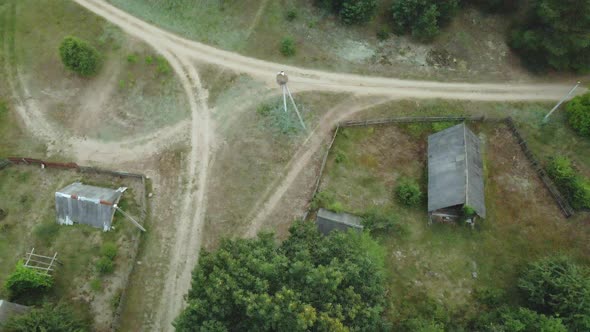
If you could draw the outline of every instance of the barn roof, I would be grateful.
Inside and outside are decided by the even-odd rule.
[[[2,300],[0,300],[0,323],[3,323],[7,321],[11,316],[22,314],[29,310],[29,308],[28,307],[9,302]]]
[[[101,201],[111,203],[115,203],[121,195],[123,193],[119,190],[116,190],[107,188],[103,188],[89,185],[85,185],[79,182],[75,182],[62,189],[57,192],[60,194],[66,196],[76,196],[80,199],[84,199],[99,202]]]
[[[333,230],[346,230],[350,228],[360,230],[364,229],[361,223],[361,218],[350,214],[344,213],[337,213],[321,208],[318,212],[316,221],[319,231],[325,235],[329,233]]]
[[[479,138],[463,124],[459,124],[428,137],[428,211],[431,212],[440,209],[460,205],[467,205],[473,208],[480,217],[485,218],[486,214],[484,192],[483,167]]]

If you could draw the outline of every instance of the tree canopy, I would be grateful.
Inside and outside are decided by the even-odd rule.
[[[535,69],[552,68],[558,70],[570,70],[584,72],[590,70],[590,2],[586,0],[533,0],[528,11],[528,18],[511,33],[510,44],[514,50],[521,55],[526,64]]]
[[[96,74],[101,64],[101,58],[99,53],[96,49],[86,42],[75,37],[69,36],[64,38],[59,48],[60,57],[65,66],[69,69],[83,76],[90,76]]]
[[[376,0],[316,0],[315,3],[319,6],[332,12],[338,15],[342,22],[346,24],[361,24],[367,22],[374,16],[377,5]]]
[[[329,331],[365,330],[378,331],[386,327],[381,315],[384,309],[384,255],[380,246],[365,233],[353,233],[333,232],[330,236],[322,237],[316,229],[314,223],[298,222],[290,230],[290,237],[279,246],[271,234],[264,234],[255,239],[225,240],[215,252],[202,254],[198,266],[193,273],[192,287],[187,297],[188,306],[173,324],[178,331]]]
[[[431,40],[438,35],[441,27],[449,23],[457,11],[459,4],[459,0],[395,0],[392,7],[393,19],[393,24],[397,33],[409,33],[415,38],[423,41],[427,41]]]
[[[589,180],[578,173],[574,167],[571,160],[564,156],[558,156],[551,158],[547,166],[547,173],[556,183],[561,191],[574,209],[590,208],[590,180]]]
[[[590,331],[590,279],[588,270],[574,263],[568,258],[561,256],[556,256],[543,259],[530,265],[524,272],[517,285],[522,291],[528,307],[544,314],[551,315],[558,315],[573,331]]]

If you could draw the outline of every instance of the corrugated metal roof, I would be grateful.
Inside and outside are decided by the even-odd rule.
[[[464,125],[460,124],[434,134],[428,137],[428,211],[431,212],[440,209],[458,205],[467,205],[472,207],[480,217],[485,218],[486,213],[485,206],[483,172],[483,167],[479,138]]]
[[[113,189],[97,187],[89,185],[85,185],[79,182],[76,182],[58,191],[58,193],[65,195],[75,195],[80,198],[84,198],[90,200],[102,200],[107,202],[114,203],[118,199],[122,192]]]

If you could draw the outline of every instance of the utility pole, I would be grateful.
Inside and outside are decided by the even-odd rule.
[[[549,119],[549,117],[553,112],[559,108],[564,101],[568,99],[571,95],[578,87],[581,83],[579,80],[576,85],[569,91],[567,95],[562,98],[544,118],[543,121],[543,123],[547,123]]]

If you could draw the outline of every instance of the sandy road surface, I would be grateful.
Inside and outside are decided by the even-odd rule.
[[[155,312],[158,324],[157,330],[172,330],[170,324],[183,307],[183,296],[190,287],[191,271],[197,262],[201,241],[201,232],[207,204],[206,187],[211,158],[212,134],[211,113],[207,106],[207,91],[203,89],[197,72],[191,61],[213,64],[241,73],[245,73],[274,87],[274,73],[284,69],[290,76],[290,85],[294,91],[312,90],[346,92],[356,95],[378,95],[382,101],[400,98],[437,98],[483,100],[553,100],[561,98],[569,89],[570,85],[490,84],[448,83],[416,81],[333,73],[290,66],[260,60],[221,50],[179,37],[140,20],[103,1],[95,0],[73,0],[82,6],[120,27],[126,32],[150,45],[167,59],[178,76],[188,97],[192,120],[161,129],[147,136],[109,143],[75,137],[68,137],[48,124],[35,101],[26,90],[26,85],[12,87],[16,92],[17,110],[28,129],[47,142],[61,142],[57,148],[72,152],[78,161],[94,161],[99,163],[116,158],[119,163],[147,157],[178,141],[189,140],[191,149],[186,161],[185,177],[188,181],[186,188],[179,189],[178,197],[183,197],[169,259],[169,266],[160,303],[154,308],[144,308]],[[321,125],[311,132],[305,144],[295,155],[285,170],[285,177],[270,187],[258,205],[262,207],[259,213],[251,216],[253,220],[250,235],[254,234],[295,180],[300,172],[309,162],[314,151],[321,148],[322,138],[336,122],[348,115],[371,106],[371,104],[352,105],[346,113],[338,113],[336,108],[326,114]]]
[[[180,56],[189,57],[200,62],[218,65],[241,73],[245,73],[274,85],[274,73],[282,69],[289,74],[291,86],[297,91],[307,90],[348,92],[359,94],[383,95],[400,98],[439,98],[481,100],[553,100],[561,98],[571,87],[570,85],[556,84],[480,84],[431,82],[334,73],[283,65],[244,56],[180,37],[143,21],[103,1],[97,0],[75,0],[76,2],[120,27],[129,33],[151,44],[157,44]]]

